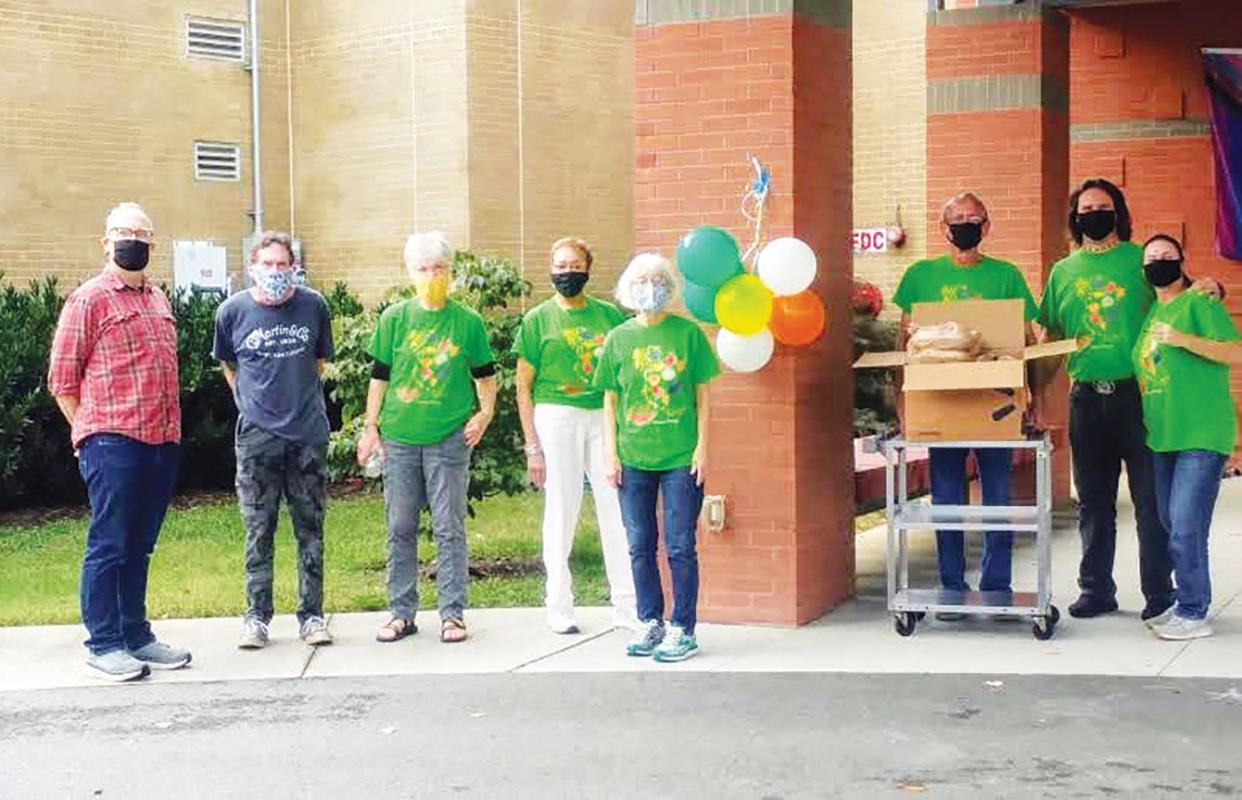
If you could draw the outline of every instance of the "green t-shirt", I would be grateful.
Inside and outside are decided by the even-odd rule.
[[[625,317],[617,306],[588,296],[586,308],[565,310],[553,297],[532,309],[524,316],[513,347],[515,353],[535,368],[534,402],[570,406],[587,409],[600,409],[603,402],[603,392],[593,388],[592,383],[607,333],[624,321]]]
[[[432,311],[423,309],[416,298],[390,307],[382,314],[368,349],[370,356],[392,369],[378,424],[383,436],[403,444],[422,445],[441,442],[469,419],[476,407],[472,370],[491,364],[494,360],[484,322],[478,314],[449,299],[443,309]]]
[[[1142,248],[1132,242],[1122,242],[1117,247],[1098,253],[1078,249],[1054,265],[1042,298],[1038,322],[1054,336],[1065,338],[1091,337],[1090,345],[1069,356],[1068,371],[1073,381],[1115,381],[1133,377],[1132,351],[1155,295],[1142,270]]]
[[[1149,335],[1150,325],[1159,322],[1167,323],[1180,332],[1216,341],[1235,341],[1240,337],[1225,307],[1218,301],[1194,291],[1184,291],[1171,301],[1154,305],[1133,350],[1133,364],[1142,393],[1148,445],[1155,452],[1206,450],[1232,455],[1236,441],[1236,412],[1230,391],[1228,366],[1202,357],[1183,348],[1154,342]]]
[[[894,296],[894,303],[909,315],[914,303],[934,303],[973,299],[999,300],[1008,299],[1020,299],[1024,301],[1024,317],[1028,322],[1035,319],[1037,309],[1025,279],[1017,267],[1009,262],[983,256],[978,264],[967,266],[956,265],[947,254],[937,258],[918,261],[905,272]]]
[[[594,381],[596,390],[617,392],[617,436],[618,458],[626,466],[652,472],[690,466],[698,438],[696,387],[718,375],[720,371],[716,357],[706,337],[696,323],[677,315],[669,315],[653,326],[646,326],[633,318],[613,330],[606,339]]]

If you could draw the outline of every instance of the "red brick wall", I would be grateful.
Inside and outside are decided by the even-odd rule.
[[[1242,47],[1242,3],[1232,0],[1198,0],[1191,2],[1090,9],[1071,13],[1071,123],[1075,125],[1148,121],[1207,120],[1207,97],[1199,51],[1204,46]],[[1188,268],[1193,274],[1217,276],[1230,289],[1229,305],[1236,318],[1242,314],[1242,264],[1217,256],[1214,238],[1215,197],[1213,164],[1209,138],[1205,135],[1167,138],[1139,138],[1073,142],[1071,146],[1071,179],[1076,182],[1099,175],[1122,184],[1134,216],[1136,241],[1160,230],[1183,238],[1187,250]],[[1242,396],[1242,371],[1234,371],[1235,396]]]
[[[1064,230],[1068,184],[1068,114],[1048,101],[1043,106],[929,114],[927,140],[927,198],[929,242],[940,242],[939,226],[943,201],[961,191],[973,190],[988,203],[991,231],[983,246],[987,254],[1016,263],[1026,276],[1034,297],[1039,297],[1050,265],[1066,253]],[[929,25],[927,35],[927,76],[929,83],[987,76],[1044,76],[1062,84],[1068,80],[1069,42],[1057,19],[1035,18],[1000,22]],[[1052,432],[1055,449],[1053,460],[1053,496],[1058,505],[1067,503],[1070,492],[1069,450],[1067,436],[1067,385],[1049,386],[1043,395],[1044,417]],[[1015,502],[1025,502],[1034,495],[1034,473],[1024,467],[1015,477]],[[929,254],[938,251],[936,245],[929,245]]]
[[[701,577],[700,616],[707,620],[788,624],[809,621],[852,592],[852,497],[849,343],[845,330],[850,275],[849,34],[789,16],[641,26],[636,29],[636,156],[635,173],[637,248],[672,254],[681,235],[697,225],[712,224],[729,229],[746,249],[751,236],[738,209],[752,174],[746,157],[756,155],[773,175],[773,194],[768,207],[767,238],[797,233],[821,255],[819,290],[829,310],[829,331],[819,345],[797,352],[781,348],[766,369],[751,375],[727,374],[714,384],[708,493],[727,495],[729,523],[724,533],[700,535]],[[805,49],[815,58],[795,55]]]

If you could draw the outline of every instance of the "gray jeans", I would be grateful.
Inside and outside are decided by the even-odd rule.
[[[273,615],[273,543],[282,495],[287,501],[294,534],[298,547],[298,620],[305,621],[309,616],[323,616],[323,531],[327,490],[326,445],[313,445],[290,441],[267,432],[239,417],[235,442],[237,468],[236,484],[241,514],[246,533],[245,548],[246,591],[248,606],[247,615],[269,623]]]
[[[386,454],[383,481],[388,533],[387,589],[391,613],[396,618],[413,620],[418,607],[418,535],[420,514],[423,507],[430,508],[437,549],[437,592],[441,620],[462,619],[468,578],[467,543],[465,527],[471,449],[467,446],[463,429],[459,429],[440,442],[429,445],[407,445],[385,439],[383,443]]]

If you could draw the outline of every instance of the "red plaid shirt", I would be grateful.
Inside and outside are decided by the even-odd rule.
[[[114,273],[105,272],[83,284],[70,295],[61,314],[52,347],[48,377],[49,392],[54,396],[77,396],[81,402],[70,432],[75,447],[90,435],[103,432],[121,434],[151,445],[180,441],[180,418],[176,325],[170,303],[163,293],[146,282],[142,287],[129,287]]]

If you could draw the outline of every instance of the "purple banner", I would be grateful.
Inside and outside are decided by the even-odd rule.
[[[1226,258],[1242,261],[1242,51],[1233,50],[1227,51],[1204,49],[1203,55],[1210,100],[1210,116],[1214,152],[1217,199],[1216,236],[1218,251]]]

